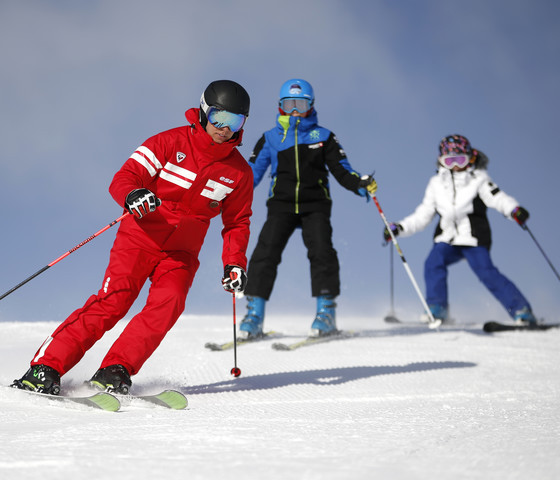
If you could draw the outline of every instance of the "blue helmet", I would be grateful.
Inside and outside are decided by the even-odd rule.
[[[282,86],[280,90],[280,100],[286,98],[303,98],[308,100],[312,105],[315,99],[313,89],[310,83],[302,79],[292,79],[285,82]]]
[[[292,79],[285,82],[280,89],[279,102],[280,113],[288,115],[295,110],[301,113],[304,113],[310,110],[313,106],[315,97],[311,84],[302,79]]]

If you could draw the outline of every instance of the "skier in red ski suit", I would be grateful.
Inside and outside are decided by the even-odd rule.
[[[110,349],[90,383],[103,390],[127,393],[131,383],[130,376],[138,373],[143,364],[152,354],[183,312],[187,295],[199,265],[198,256],[212,218],[221,214],[223,223],[223,240],[224,290],[231,292],[243,291],[246,281],[246,249],[248,244],[253,188],[252,170],[236,148],[241,142],[244,122],[249,112],[249,97],[244,88],[232,81],[222,80],[211,83],[203,93],[200,109],[192,108],[185,113],[188,125],[160,133],[146,140],[131,156],[113,178],[109,191],[115,201],[131,213],[121,221],[111,252],[109,263],[99,292],[88,299],[83,307],[72,313],[39,348],[26,375],[13,383],[14,387],[55,394],[60,391],[60,377],[76,365],[87,351],[128,312],[149,277],[151,284],[146,304],[140,313],[134,316]]]

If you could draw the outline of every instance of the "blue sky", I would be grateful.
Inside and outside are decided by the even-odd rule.
[[[378,198],[388,219],[396,221],[412,211],[421,200],[429,177],[434,173],[439,140],[450,133],[461,133],[490,157],[489,173],[497,184],[531,212],[529,226],[554,264],[560,267],[557,191],[559,172],[556,143],[560,105],[560,3],[542,0],[478,1],[435,0],[365,1],[306,0],[292,4],[251,0],[201,2],[174,0],[34,1],[0,3],[0,108],[2,219],[0,292],[6,291],[119,216],[121,211],[106,191],[114,174],[138,145],[153,134],[185,123],[184,110],[196,105],[209,81],[226,78],[240,82],[251,93],[252,105],[241,151],[247,158],[262,132],[274,125],[279,87],[287,78],[303,77],[314,85],[319,122],[336,133],[353,167],[364,174],[374,172],[379,184]],[[389,311],[389,249],[381,247],[383,225],[375,207],[332,182],[334,240],[341,264],[342,294],[338,300],[339,326],[344,327],[344,315],[380,317]],[[62,320],[100,288],[116,226],[0,302],[0,320]],[[493,258],[499,269],[513,280],[530,300],[537,316],[557,320],[560,303],[560,283],[527,233],[494,211],[489,213],[494,235]],[[314,313],[306,254],[300,236],[294,235],[285,253],[269,309],[269,314]],[[187,301],[186,313],[231,313],[231,298],[221,290],[220,221],[214,221],[201,256],[202,265]],[[450,310],[461,322],[505,318],[506,314],[463,263],[450,269]],[[423,262],[430,248],[434,223],[421,233],[399,241],[409,264],[423,290]],[[422,307],[398,259],[394,258],[396,313],[414,320]],[[256,189],[250,255],[266,214],[265,203],[268,178]],[[141,297],[130,314],[142,307]]]

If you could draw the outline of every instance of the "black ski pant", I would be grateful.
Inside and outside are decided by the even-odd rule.
[[[269,211],[248,266],[248,283],[244,293],[249,296],[257,296],[269,300],[277,274],[278,266],[281,262],[282,253],[286,246],[289,239],[296,228],[301,228],[303,242],[307,249],[311,275],[312,296],[329,295],[335,297],[340,294],[340,269],[337,253],[332,244],[332,228],[329,214],[322,212],[314,212],[301,214],[283,213],[273,213]]]

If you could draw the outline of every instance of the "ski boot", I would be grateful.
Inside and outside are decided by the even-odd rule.
[[[537,320],[529,307],[526,306],[519,310],[515,312],[514,317],[514,322],[519,325],[536,326]]]
[[[60,374],[54,369],[45,365],[36,365],[31,367],[21,379],[16,379],[10,386],[15,388],[22,389],[44,394],[57,395],[60,393]]]
[[[335,314],[336,304],[333,296],[319,296],[317,299],[317,313],[311,327],[310,336],[316,337],[321,336],[327,336],[337,332]]]
[[[432,304],[428,306],[433,317],[436,322],[441,322],[441,324],[449,323],[448,307],[437,304]],[[430,323],[430,317],[427,313],[423,313],[420,318],[420,321],[424,323]]]
[[[265,304],[266,300],[264,298],[255,296],[247,296],[248,304],[247,303],[248,312],[241,322],[239,330],[240,337],[246,339],[252,339],[260,337],[263,335],[263,328]]]
[[[99,369],[89,381],[89,385],[100,390],[108,392],[126,395],[128,393],[132,383],[129,373],[123,365],[111,365],[106,367]]]

